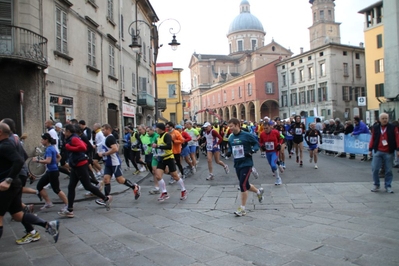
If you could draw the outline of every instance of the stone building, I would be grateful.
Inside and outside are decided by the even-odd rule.
[[[190,110],[190,117],[201,123],[205,121],[214,121],[215,117],[211,113],[216,113],[224,120],[234,117],[245,120],[257,121],[266,116],[278,116],[278,90],[276,69],[274,65],[280,60],[291,56],[292,52],[274,41],[266,45],[264,44],[265,32],[262,24],[257,17],[251,14],[249,1],[242,0],[239,6],[239,15],[231,22],[227,35],[230,54],[226,55],[205,54],[193,53],[189,65],[191,76],[192,89],[189,100]]]
[[[367,96],[366,84],[365,57],[363,44],[356,46],[344,45],[340,44],[340,23],[335,22],[335,7],[334,0],[311,0],[313,23],[309,29],[310,35],[310,50],[290,58],[286,58],[276,64],[277,68],[280,99],[280,114],[284,119],[294,114],[298,114],[302,116],[320,116],[326,119],[334,118],[351,119],[357,114],[364,120],[366,107],[358,104],[358,98]]]
[[[17,121],[17,133],[27,132],[29,137],[26,142],[27,152],[32,151],[39,143],[40,133],[44,131],[44,121],[50,119],[65,124],[70,118],[84,119],[90,127],[96,122],[105,123],[120,127],[129,122],[151,124],[154,111],[153,43],[154,25],[158,18],[149,1],[145,0],[132,1],[100,0],[75,1],[70,0],[0,0],[0,64],[3,95],[0,100],[1,108],[1,117],[9,117]],[[140,40],[141,47],[139,51],[134,51],[128,46],[133,42],[130,33],[137,28],[140,32]],[[139,116],[136,111],[139,105],[142,109]]]

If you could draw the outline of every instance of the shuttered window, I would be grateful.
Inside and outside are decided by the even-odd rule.
[[[88,64],[91,66],[96,67],[96,58],[95,54],[96,50],[96,34],[92,30],[88,29]]]
[[[12,5],[11,0],[0,0],[0,24],[12,25]]]
[[[67,13],[65,12],[61,9],[57,7],[56,8],[56,50],[62,53],[67,54],[68,54],[67,39]]]

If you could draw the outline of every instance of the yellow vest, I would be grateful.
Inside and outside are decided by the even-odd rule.
[[[139,151],[138,143],[138,139],[136,137],[137,132],[133,132],[131,136],[131,143],[132,147],[131,147],[133,151]]]
[[[227,135],[228,131],[229,131],[229,127],[227,127],[224,132],[223,141],[228,141],[229,137],[229,135]]]
[[[213,126],[213,129],[219,133],[220,135],[220,126]]]
[[[163,157],[163,160],[170,159],[174,159],[174,155],[172,149],[172,147],[170,150],[158,149],[157,150],[157,155]],[[166,132],[161,136],[163,137],[158,138],[157,143],[158,146],[166,146],[166,143],[164,141],[164,136],[169,133],[166,133]]]

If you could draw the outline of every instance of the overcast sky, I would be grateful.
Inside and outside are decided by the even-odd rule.
[[[188,67],[191,56],[194,52],[201,54],[219,54],[226,55],[230,52],[226,34],[232,21],[239,15],[239,6],[242,0],[149,0],[160,20],[158,24],[163,22],[159,29],[160,43],[164,45],[159,51],[158,62],[173,62],[174,68],[183,68],[182,77],[182,88],[188,91],[191,87],[190,80],[190,71]],[[311,5],[308,0],[249,0],[251,13],[260,20],[266,33],[265,44],[271,43],[272,37],[278,43],[292,51],[294,56],[300,52],[302,46],[305,51],[309,50],[309,28],[312,24],[312,18]],[[377,0],[336,0],[335,5],[336,22],[341,22],[341,44],[357,45],[364,40],[364,16],[357,11],[377,2]],[[175,52],[167,44],[173,39],[168,29],[173,28],[173,32],[179,29],[178,24],[169,18],[177,20],[180,24],[181,29],[177,35],[177,40],[181,44]]]

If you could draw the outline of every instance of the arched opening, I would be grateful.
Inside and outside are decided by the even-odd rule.
[[[261,106],[261,111],[260,109],[261,117],[262,118],[268,115],[268,117],[273,119],[275,117],[279,116],[279,107],[276,101],[272,100],[266,100]]]

